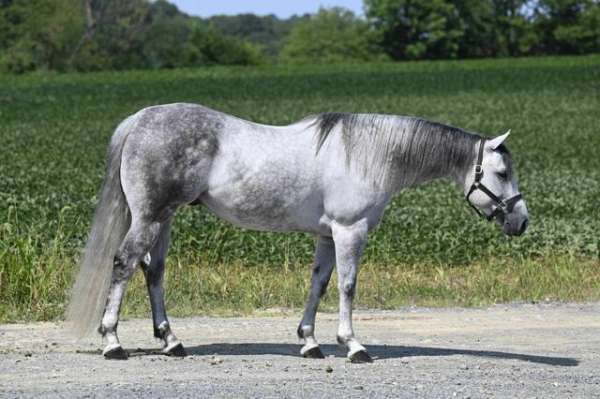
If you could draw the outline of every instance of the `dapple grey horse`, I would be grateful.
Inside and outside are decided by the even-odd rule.
[[[107,171],[87,245],[73,290],[68,316],[75,331],[83,334],[99,324],[99,331],[106,340],[105,358],[127,358],[117,336],[119,310],[128,281],[139,264],[145,275],[153,314],[154,335],[163,341],[165,354],[185,356],[185,350],[170,326],[164,307],[163,276],[171,223],[178,208],[188,204],[201,204],[223,219],[243,228],[270,231],[303,231],[317,236],[310,292],[297,334],[306,342],[299,352],[305,357],[323,358],[315,337],[315,318],[320,298],[326,290],[333,268],[337,264],[339,299],[338,342],[347,348],[349,359],[354,362],[370,362],[371,358],[355,336],[352,325],[352,301],[355,293],[359,261],[370,230],[378,224],[389,201],[402,190],[437,178],[450,178],[461,187],[470,205],[483,216],[498,223],[507,235],[521,235],[527,227],[528,215],[526,205],[518,190],[510,154],[503,143],[508,133],[490,140],[457,128],[412,117],[384,115],[327,113],[308,117],[288,126],[270,126],[253,123],[199,105],[180,103],[146,108],[124,120],[115,131],[109,147]]]

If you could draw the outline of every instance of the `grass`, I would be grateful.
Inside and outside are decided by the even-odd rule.
[[[222,68],[82,74],[34,74],[17,77],[0,75],[0,321],[57,319],[62,316],[78,253],[84,243],[101,179],[107,142],[119,120],[145,106],[178,101],[195,102],[259,122],[283,125],[312,113],[327,111],[372,112],[422,116],[492,136],[513,129],[509,144],[515,158],[521,189],[528,201],[532,227],[523,238],[507,239],[494,226],[474,218],[456,188],[443,181],[405,192],[390,205],[383,222],[370,239],[359,281],[358,306],[390,308],[408,304],[473,306],[516,300],[592,300],[600,298],[600,265],[599,260],[600,199],[600,56],[596,56],[307,67],[291,69],[272,67],[248,68]],[[167,303],[172,314],[237,313],[278,306],[301,308],[306,294],[313,240],[309,235],[246,232],[225,224],[201,208],[182,209],[176,221],[167,278]],[[127,298],[126,315],[147,314],[148,306],[141,278],[137,276]],[[333,288],[325,300],[324,309],[335,309],[336,296]]]

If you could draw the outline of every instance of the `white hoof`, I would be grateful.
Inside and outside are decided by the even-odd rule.
[[[103,352],[103,355],[105,359],[114,360],[127,360],[129,356],[127,352],[119,345],[117,345],[111,344],[106,347]]]
[[[167,346],[162,350],[163,354],[176,357],[183,357],[187,356],[187,351],[186,353],[185,349],[182,344],[178,341],[173,341]]]
[[[103,351],[102,354],[105,355],[110,352],[116,350],[121,347],[120,343],[111,343],[106,346]]]
[[[300,353],[304,357],[306,353],[315,348],[317,348],[320,346],[316,343],[310,342],[312,343],[307,343],[301,348]]]

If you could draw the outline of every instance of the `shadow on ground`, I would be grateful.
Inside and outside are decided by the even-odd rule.
[[[573,358],[532,355],[528,354],[494,351],[459,349],[413,346],[377,345],[366,345],[368,351],[376,359],[386,359],[431,356],[429,357],[461,355],[477,357],[515,360],[555,366],[571,367],[579,365],[579,361]],[[233,356],[274,355],[300,357],[299,352],[301,345],[268,343],[237,343],[233,344],[222,343],[196,346],[185,348],[189,356],[224,355]],[[339,357],[345,357],[345,352],[335,345],[319,345],[325,356],[332,355]],[[160,351],[152,349],[142,349],[128,351],[131,356],[160,355]]]

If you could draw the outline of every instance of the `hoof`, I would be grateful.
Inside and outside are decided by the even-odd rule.
[[[361,350],[349,356],[351,363],[371,363],[374,361],[373,360],[367,352],[363,350]]]
[[[187,356],[187,354],[182,344],[178,342],[178,344],[169,349],[164,351],[165,354],[169,356],[179,357],[183,357]]]
[[[323,359],[325,358],[323,354],[318,346],[316,346],[303,353],[303,357],[308,358],[319,359]]]
[[[113,348],[103,354],[105,359],[114,360],[127,360],[128,358],[128,353],[120,346]]]

